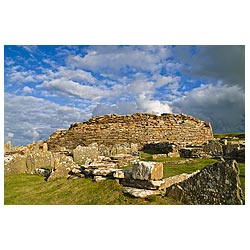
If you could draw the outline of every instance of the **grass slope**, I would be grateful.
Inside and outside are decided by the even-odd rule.
[[[84,178],[73,180],[67,180],[64,178],[58,178],[49,182],[44,181],[43,177],[25,174],[17,174],[5,177],[5,194],[4,201],[5,205],[12,204],[19,205],[24,204],[35,205],[66,205],[70,204],[79,205],[125,205],[129,204],[140,205],[146,205],[155,204],[159,205],[178,204],[173,200],[166,197],[158,196],[144,199],[128,197],[123,194],[121,186],[114,180],[107,180],[97,183],[88,178]]]
[[[130,204],[137,205],[165,205],[180,204],[172,199],[164,196],[156,196],[145,199],[129,197],[123,194],[121,186],[114,180],[107,180],[96,183],[89,178],[84,178],[73,180],[68,180],[64,178],[58,178],[49,182],[45,182],[43,177],[26,174],[16,174],[9,176],[5,176],[4,185],[4,202],[6,205],[11,204],[18,205],[22,204],[51,205],[66,205],[70,204],[75,205],[126,205]],[[194,159],[189,162],[183,162],[188,159],[182,158],[161,158],[154,161],[163,162],[164,166],[164,178],[184,173],[191,173],[217,161],[213,159]],[[240,178],[244,196],[245,193],[245,163],[238,163],[240,171]],[[152,155],[147,153],[141,152],[141,160],[152,161]]]

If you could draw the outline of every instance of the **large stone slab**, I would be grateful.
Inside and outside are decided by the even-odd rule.
[[[200,205],[211,204],[209,205],[216,204],[238,205],[243,204],[242,193],[241,185],[239,177],[239,171],[237,163],[234,159],[233,161],[225,162],[221,161],[207,166],[201,170],[196,172],[192,176],[181,182],[175,184],[171,186],[166,189],[166,195],[171,197],[186,204],[198,204]]]
[[[159,186],[159,189],[162,190],[166,191],[167,188],[175,184],[183,181],[189,178],[195,174],[197,173],[195,172],[191,174],[184,173],[179,175],[178,175],[166,178],[164,178],[161,182]]]
[[[141,180],[129,178],[124,178],[126,179],[119,179],[119,183],[124,186],[131,187],[139,188],[144,189],[154,190],[158,189],[164,184],[164,180],[156,180],[158,181],[150,180]]]
[[[163,165],[162,163],[154,162],[150,162],[141,161],[134,163],[132,170],[132,177],[133,179],[144,180],[159,180],[163,178]]]
[[[157,195],[161,194],[159,190],[152,190],[142,189],[130,187],[123,187],[123,193],[128,194],[134,197],[139,198],[146,198],[150,196]]]

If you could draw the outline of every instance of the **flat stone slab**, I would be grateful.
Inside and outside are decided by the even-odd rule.
[[[165,180],[152,181],[154,180],[141,180],[129,178],[125,178],[123,179],[119,179],[119,183],[124,186],[128,187],[132,187],[136,188],[145,189],[153,190],[160,189],[161,186],[164,185]]]
[[[108,162],[93,162],[93,163],[82,165],[80,166],[86,169],[91,169],[106,168],[116,168],[117,164],[116,166],[116,163]]]
[[[146,198],[150,196],[157,195],[161,194],[159,190],[152,190],[142,189],[130,187],[123,187],[123,193],[128,194],[134,197],[139,198]]]

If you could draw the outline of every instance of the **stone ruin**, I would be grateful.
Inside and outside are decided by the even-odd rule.
[[[61,130],[54,133],[45,142],[39,141],[35,144],[30,144],[26,146],[12,147],[10,142],[6,143],[4,148],[5,152],[5,176],[14,173],[25,173],[43,175],[46,181],[50,181],[58,177],[64,177],[70,179],[89,177],[98,182],[111,178],[116,179],[123,188],[123,192],[131,196],[143,198],[153,195],[168,195],[185,204],[243,204],[242,195],[238,174],[237,161],[227,163],[224,161],[208,166],[201,170],[191,174],[183,174],[163,179],[163,163],[140,161],[140,150],[156,152],[152,157],[156,159],[160,157],[185,157],[187,162],[197,157],[216,157],[220,159],[235,159],[244,161],[245,153],[244,147],[221,140],[214,140],[210,124],[186,115],[180,115],[164,114],[160,116],[148,114],[135,114],[125,116],[109,115],[93,118],[86,122],[72,124],[68,130]]]
[[[46,141],[50,151],[58,151],[62,147],[69,151],[71,151],[79,145],[86,146],[96,142],[99,146],[103,145],[109,148],[118,144],[122,145],[125,144],[129,145],[136,144],[140,150],[146,144],[157,142],[171,142],[183,145],[195,143],[196,144],[201,144],[214,139],[210,123],[202,121],[191,116],[180,114],[163,114],[160,116],[151,114],[137,113],[136,114],[120,116],[114,114],[94,117],[87,121],[82,123],[73,123],[68,130],[59,130],[52,134]]]

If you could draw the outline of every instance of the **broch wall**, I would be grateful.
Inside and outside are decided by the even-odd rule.
[[[156,142],[175,142],[179,144],[202,144],[214,139],[211,126],[209,122],[205,122],[188,115],[180,114],[163,114],[159,116],[151,114],[139,113],[131,115],[126,115],[122,116],[114,114],[94,117],[87,121],[82,123],[73,123],[68,130],[59,130],[52,134],[46,142],[47,142],[49,150],[54,151],[61,150],[62,148],[71,151],[79,145],[83,146],[87,146],[93,143],[97,143],[100,145],[111,146],[117,144],[138,144],[139,148],[141,148],[146,144]]]

